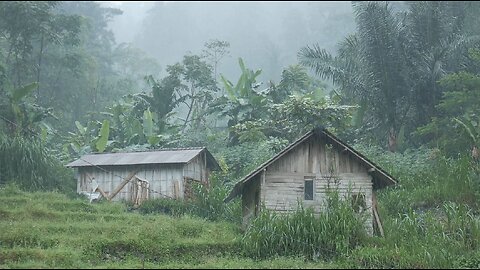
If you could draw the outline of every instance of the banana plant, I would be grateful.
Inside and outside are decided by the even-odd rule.
[[[254,119],[263,111],[266,110],[267,100],[266,96],[255,91],[255,88],[259,86],[256,82],[257,77],[261,74],[261,69],[254,71],[246,68],[243,60],[239,57],[239,63],[242,73],[240,77],[235,85],[221,74],[221,80],[223,83],[227,94],[216,99],[212,107],[212,111],[220,112],[220,115],[229,118],[228,122],[228,126],[231,131],[233,127],[240,123]],[[237,136],[230,131],[230,143],[235,144],[238,140]]]
[[[144,134],[147,139],[148,143],[152,146],[154,146],[158,144],[161,140],[161,136],[156,134],[156,130],[155,129],[156,125],[154,123],[153,115],[149,108],[148,109],[144,111],[143,122],[143,130]]]
[[[101,132],[99,128],[99,121],[88,121],[85,127],[79,121],[75,121],[76,132],[69,132],[69,136],[64,146],[64,150],[65,154],[69,155],[71,149],[73,152],[74,156],[78,156],[95,151],[99,151],[98,147],[103,148],[102,143],[99,143],[101,136],[102,138]],[[106,132],[106,128],[104,128],[104,133]],[[109,137],[104,135],[103,135],[103,137]]]
[[[461,125],[466,132],[471,140],[472,146],[472,150],[471,154],[472,158],[477,159],[480,157],[480,152],[478,149],[478,143],[480,139],[480,129],[479,122],[471,119],[470,117],[466,117],[466,119],[461,120],[457,118],[452,119],[457,123]]]
[[[38,87],[38,83],[35,82],[18,88],[13,88],[7,92],[7,97],[8,103],[3,104],[3,113],[8,119],[10,129],[14,135],[23,132],[30,132],[34,130],[38,130],[40,127],[39,123],[49,116],[54,116],[50,108],[44,108],[28,100],[28,98],[34,90]]]
[[[242,73],[236,85],[235,86],[221,74],[221,79],[224,84],[224,86],[229,98],[232,100],[247,99],[255,95],[255,91],[253,89],[256,79],[261,73],[261,69],[254,71],[246,68],[242,58],[239,58],[239,63]]]

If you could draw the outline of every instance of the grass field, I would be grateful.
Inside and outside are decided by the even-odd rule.
[[[10,186],[0,190],[0,268],[330,268],[334,266],[326,263],[307,262],[301,258],[277,258],[259,261],[255,261],[241,255],[238,242],[242,235],[237,226],[226,222],[209,222],[203,219],[186,216],[175,218],[164,215],[143,215],[127,211],[125,204],[119,203],[107,203],[91,204],[82,199],[71,199],[62,194],[41,192],[27,193]]]

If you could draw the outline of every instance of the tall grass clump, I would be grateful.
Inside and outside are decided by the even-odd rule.
[[[384,217],[385,238],[377,240],[374,244],[356,249],[348,258],[352,267],[371,268],[467,268],[480,263],[478,257],[480,245],[480,221],[471,207],[453,202],[447,202],[437,208],[424,211],[410,210],[406,213],[400,213],[395,217]]]
[[[430,161],[430,165],[426,167],[412,176],[406,177],[400,173],[398,175],[399,184],[392,190],[383,190],[379,192],[379,199],[382,201],[383,207],[389,214],[394,215],[397,213],[407,213],[411,209],[420,210],[431,209],[442,206],[445,202],[454,202],[460,204],[465,204],[475,208],[479,207],[480,191],[480,179],[479,175],[476,171],[477,165],[471,162],[470,158],[465,156],[457,158],[449,158],[440,156]]]
[[[224,163],[220,162],[223,171],[211,173],[208,185],[202,185],[195,182],[193,186],[193,198],[191,202],[193,206],[193,211],[197,216],[205,218],[211,221],[219,221],[221,220],[239,224],[242,216],[240,201],[235,201],[227,204],[223,201],[228,195],[231,189],[224,183],[228,173],[228,169]]]
[[[243,250],[246,255],[255,258],[265,258],[275,256],[303,256],[309,259],[320,259],[329,260],[341,255],[349,254],[354,248],[360,245],[366,240],[365,219],[357,214],[346,200],[341,200],[337,191],[331,191],[328,195],[325,208],[320,214],[315,214],[312,208],[304,208],[300,203],[294,213],[280,214],[263,208],[258,217],[254,219],[246,231],[242,241]]]
[[[347,260],[352,264],[348,267],[373,268],[469,268],[479,265],[478,252],[480,240],[480,226],[478,214],[480,187],[479,164],[469,156],[447,157],[437,150],[427,149],[407,150],[402,153],[391,153],[372,148],[367,148],[362,151],[375,162],[395,177],[399,181],[396,186],[377,191],[379,210],[385,233],[385,239],[375,239],[374,243],[354,250]]]
[[[0,186],[12,181],[21,188],[28,191],[46,190],[73,191],[75,188],[75,182],[70,171],[63,167],[62,163],[49,153],[48,148],[37,140],[23,138],[18,136],[10,137],[0,134]]]
[[[455,158],[442,155],[438,150],[432,149],[408,149],[402,153],[395,153],[387,152],[377,147],[357,145],[356,148],[363,152],[368,157],[398,180],[398,184],[390,188],[379,190],[378,195],[384,210],[388,211],[388,214],[395,215],[398,213],[406,213],[411,209],[425,209],[439,207],[444,203],[449,201],[461,204],[467,204],[472,207],[478,207],[478,202],[480,198],[480,165],[472,160],[470,156],[460,156]]]

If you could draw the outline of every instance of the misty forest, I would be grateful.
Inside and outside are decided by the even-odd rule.
[[[480,3],[467,1],[389,2],[108,2],[4,1],[0,3],[0,268],[480,268],[480,44]],[[228,202],[224,201],[238,182],[308,132],[317,129],[326,129],[396,179],[397,184],[376,190],[375,218],[382,227],[370,235],[362,225],[366,221],[355,205],[329,188],[324,212],[317,214],[299,201],[297,209],[283,216],[261,204],[249,224],[244,227],[245,203],[240,196]],[[65,165],[88,154],[150,152],[165,149],[195,149],[205,146],[221,168],[210,173],[208,184],[193,183],[190,199],[151,198],[138,205],[128,201],[92,200],[77,190],[78,171]]]

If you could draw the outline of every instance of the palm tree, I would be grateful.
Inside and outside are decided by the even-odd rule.
[[[372,125],[377,134],[389,139],[389,149],[395,152],[396,138],[405,117],[405,104],[408,97],[408,87],[404,72],[405,62],[401,55],[404,50],[401,43],[403,28],[403,24],[394,14],[388,3],[368,2],[355,2],[353,4],[358,30],[357,34],[349,36],[340,44],[339,55],[334,58],[324,50],[319,49],[318,45],[312,48],[308,47],[301,50],[299,54],[300,63],[314,69],[317,74],[324,78],[331,78],[334,84],[338,85],[348,101],[358,103],[373,116],[366,124]]]
[[[362,121],[363,130],[371,130],[376,137],[383,140],[387,137],[389,151],[395,151],[399,133],[404,128],[408,134],[419,126],[428,123],[436,113],[435,106],[441,98],[441,89],[438,85],[438,80],[449,71],[458,70],[460,64],[463,63],[462,56],[467,44],[476,38],[467,38],[462,35],[466,3],[434,2],[418,2],[408,3],[408,12],[397,12],[391,8],[388,2],[352,2],[357,25],[357,33],[349,36],[339,44],[338,55],[334,57],[317,46],[303,48],[299,54],[300,63],[311,68],[321,77],[331,79],[344,96],[344,102],[360,104],[359,115],[366,114],[368,118],[357,117]]]

